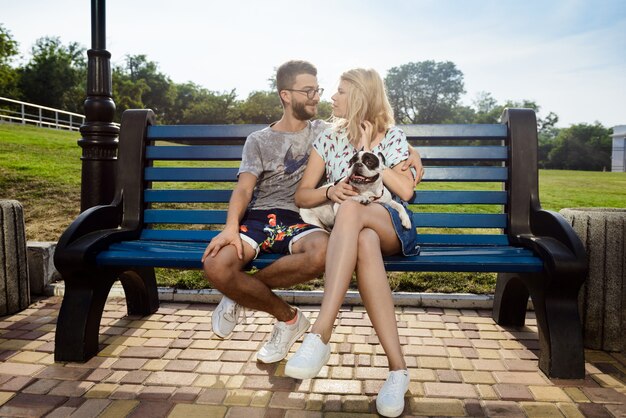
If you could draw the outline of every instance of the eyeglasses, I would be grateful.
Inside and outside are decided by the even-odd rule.
[[[316,89],[306,89],[302,90],[294,89],[282,89],[284,90],[297,92],[304,93],[306,94],[308,99],[314,99],[315,95],[317,94],[321,97],[324,91],[324,88],[318,88]]]

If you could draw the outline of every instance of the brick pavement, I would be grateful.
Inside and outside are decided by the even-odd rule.
[[[386,376],[386,360],[362,306],[342,308],[332,342],[332,356],[317,379],[301,381],[284,376],[284,362],[268,365],[256,363],[254,354],[271,330],[271,317],[257,312],[236,328],[230,339],[220,340],[210,332],[210,314],[215,305],[183,303],[163,303],[157,313],[147,317],[127,317],[124,299],[110,299],[106,306],[101,326],[101,353],[86,363],[53,363],[54,330],[61,297],[49,297],[34,302],[30,308],[15,315],[0,318],[0,417],[40,416],[55,417],[286,417],[352,417],[375,416],[375,397]],[[524,329],[502,328],[493,323],[488,310],[425,308],[397,308],[400,334],[412,379],[403,416],[603,417],[626,417],[626,356],[619,354],[587,350],[586,379],[572,381],[549,379],[537,368],[537,328],[531,311]],[[303,306],[303,310],[313,320],[317,314],[319,306]]]

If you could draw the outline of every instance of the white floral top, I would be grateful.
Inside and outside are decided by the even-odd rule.
[[[349,141],[345,131],[337,131],[332,128],[328,128],[320,134],[313,143],[313,147],[325,162],[326,174],[326,182],[335,182],[346,176],[348,172],[348,162],[357,150]],[[394,126],[389,128],[381,142],[372,149],[372,153],[381,153],[385,159],[385,166],[392,167],[407,159],[409,155],[409,146],[404,133],[400,128]]]

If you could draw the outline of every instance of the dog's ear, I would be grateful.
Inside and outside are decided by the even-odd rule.
[[[358,157],[359,153],[358,152],[353,155],[353,157],[349,160],[348,165],[348,167],[350,167],[355,163],[358,161]]]
[[[382,165],[386,166],[386,161],[384,155],[380,152],[377,153],[377,154],[380,160]]]

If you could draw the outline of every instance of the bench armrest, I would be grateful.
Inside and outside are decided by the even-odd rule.
[[[582,243],[569,223],[558,213],[542,209],[539,199],[537,155],[538,151],[537,125],[534,111],[527,109],[506,109],[502,116],[503,122],[508,126],[510,154],[508,191],[510,196],[507,205],[508,216],[507,231],[511,243],[530,248],[540,255],[551,277],[576,276],[576,282],[583,282],[588,268],[586,252]]]
[[[84,210],[72,223],[61,236],[55,249],[54,260],[55,266],[65,279],[71,277],[75,272],[84,270],[95,264],[95,257],[98,252],[108,247],[111,243],[138,237],[141,230],[132,230],[119,227],[122,219],[121,203],[97,206]]]
[[[511,242],[533,250],[544,260],[544,264],[550,275],[557,282],[561,280],[567,281],[568,285],[562,288],[573,288],[577,291],[580,285],[584,282],[588,269],[587,257],[583,244],[569,223],[558,213],[546,210],[531,211],[531,224],[532,234],[524,234],[511,237]]]

